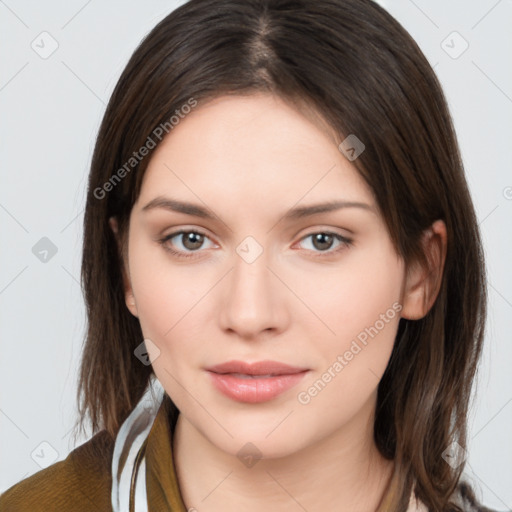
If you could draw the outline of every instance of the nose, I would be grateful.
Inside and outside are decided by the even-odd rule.
[[[289,313],[286,304],[286,289],[267,266],[270,264],[267,254],[264,250],[255,261],[249,262],[235,252],[233,256],[233,269],[226,278],[223,289],[223,299],[220,304],[219,321],[223,330],[238,334],[239,338],[252,339],[271,333],[276,334],[286,329],[289,319]]]

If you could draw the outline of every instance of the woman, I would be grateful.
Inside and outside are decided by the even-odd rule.
[[[89,414],[95,436],[62,461],[14,486],[0,498],[0,510],[236,510],[439,511],[484,510],[461,478],[465,457],[468,403],[483,341],[486,309],[485,267],[479,231],[448,109],[436,76],[412,38],[389,14],[369,0],[263,1],[192,0],[171,13],[153,29],[135,52],[119,80],[106,111],[94,152],[85,211],[82,278],[89,321],[80,377],[81,427]]]

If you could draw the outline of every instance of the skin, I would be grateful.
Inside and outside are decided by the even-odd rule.
[[[220,97],[191,111],[165,138],[152,157],[130,217],[125,272],[126,305],[138,319],[144,334],[161,351],[152,364],[156,375],[180,411],[172,443],[177,474],[184,502],[198,511],[329,510],[358,512],[376,510],[388,485],[394,464],[380,456],[373,441],[373,423],[378,384],[390,357],[400,317],[416,320],[426,315],[437,295],[446,249],[446,227],[438,220],[425,233],[425,247],[435,263],[430,272],[416,264],[408,270],[392,245],[372,193],[349,160],[339,151],[335,137],[318,118],[272,95],[258,94],[250,96]],[[266,403],[250,404],[235,402],[215,389],[204,367],[234,359],[253,361],[268,359],[310,369],[300,384]],[[307,404],[298,402],[298,393],[311,387],[350,348],[353,340],[367,327],[373,326],[395,303],[402,307],[378,332]],[[291,221],[282,219],[288,209],[336,199],[366,203],[372,209],[348,208]],[[143,207],[158,195],[206,206],[218,218],[211,220],[159,208],[143,211]],[[192,257],[181,259],[168,252],[158,240],[180,229],[199,230],[207,235],[197,250],[179,234],[165,244]],[[264,252],[249,264],[235,250],[248,235],[255,239]],[[251,468],[242,463],[236,453],[250,441],[263,457]],[[350,246],[337,240],[314,246],[312,234],[330,232],[352,239]],[[113,231],[117,230],[115,218],[110,220]]]

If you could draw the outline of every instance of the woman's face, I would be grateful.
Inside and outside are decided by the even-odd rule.
[[[394,249],[369,188],[334,142],[320,126],[274,96],[260,94],[248,97],[222,97],[197,108],[180,121],[158,147],[149,164],[129,225],[127,306],[139,319],[156,375],[186,420],[214,445],[234,456],[248,442],[269,459],[295,453],[342,431],[347,437],[360,435],[375,407],[377,386],[390,358],[403,304],[404,266]],[[270,359],[305,371],[294,377],[247,378],[215,375],[206,368],[233,360],[251,363]],[[359,203],[312,214],[308,210],[311,206],[335,202]],[[192,206],[173,210],[179,201]]]

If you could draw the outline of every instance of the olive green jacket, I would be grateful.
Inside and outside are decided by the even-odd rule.
[[[66,459],[58,462],[40,471],[16,484],[0,495],[0,512],[103,512],[112,511],[111,499],[112,471],[111,465],[115,441],[106,431],[101,431],[85,443],[70,452]],[[146,477],[148,505],[148,512],[187,512],[181,497],[172,456],[172,429],[175,423],[169,416],[168,403],[165,399],[160,407],[147,439],[146,452]]]

